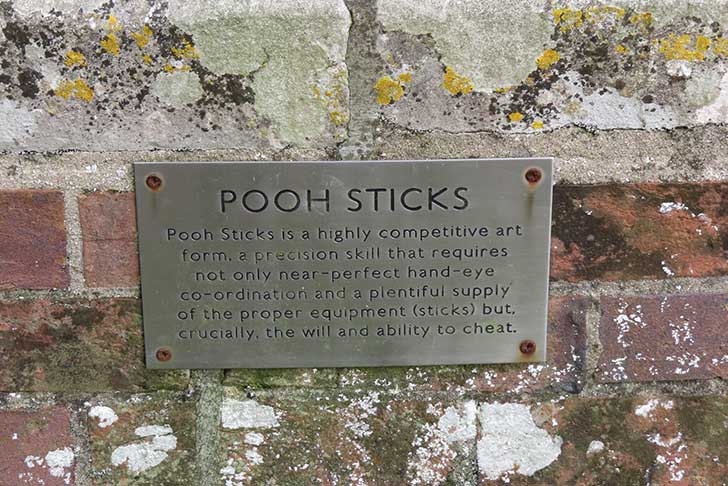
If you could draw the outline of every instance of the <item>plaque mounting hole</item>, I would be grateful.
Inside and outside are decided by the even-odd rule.
[[[153,191],[157,191],[161,190],[163,183],[162,178],[157,174],[148,174],[145,180],[146,185],[149,189]]]
[[[156,357],[158,361],[165,362],[170,360],[172,356],[172,354],[170,350],[166,348],[161,348],[156,351]]]
[[[543,175],[541,169],[537,168],[531,168],[526,171],[524,176],[526,181],[531,185],[538,184],[541,180]]]

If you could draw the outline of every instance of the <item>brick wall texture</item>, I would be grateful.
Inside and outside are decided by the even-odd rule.
[[[625,485],[725,486],[728,482],[728,146],[728,0],[513,1],[379,0],[181,1],[11,0],[0,3],[0,486],[35,485],[290,485],[355,486]],[[342,369],[149,370],[145,368],[132,162],[169,160],[325,160],[414,159],[549,156],[555,159],[547,362],[532,364]]]

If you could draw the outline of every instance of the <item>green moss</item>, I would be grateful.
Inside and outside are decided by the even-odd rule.
[[[713,454],[721,457],[721,463],[728,458],[728,442],[726,438],[728,431],[728,402],[719,400],[712,396],[683,400],[676,411],[682,431],[689,441],[702,441],[706,443],[708,449]]]

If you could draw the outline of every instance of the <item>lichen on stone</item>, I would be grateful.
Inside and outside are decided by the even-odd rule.
[[[377,104],[384,105],[391,104],[399,100],[404,95],[404,89],[402,83],[393,79],[389,76],[382,77],[375,83],[374,88],[377,93]]]
[[[474,87],[472,81],[468,78],[459,74],[453,69],[450,67],[446,67],[443,77],[443,82],[442,86],[453,95],[461,95],[466,94],[472,91]]]

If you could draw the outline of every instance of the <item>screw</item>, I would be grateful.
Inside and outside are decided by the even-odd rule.
[[[158,175],[154,174],[151,174],[147,176],[145,181],[148,188],[154,191],[159,191],[163,183],[162,179]]]
[[[169,349],[165,348],[161,348],[156,351],[156,356],[157,360],[164,362],[168,361],[171,359],[172,355],[171,351]]]
[[[535,184],[540,181],[542,177],[542,171],[538,168],[529,168],[525,174],[526,181],[530,184]]]
[[[536,344],[534,341],[530,340],[525,340],[520,343],[519,348],[520,352],[523,354],[529,355],[533,354],[536,350]]]

